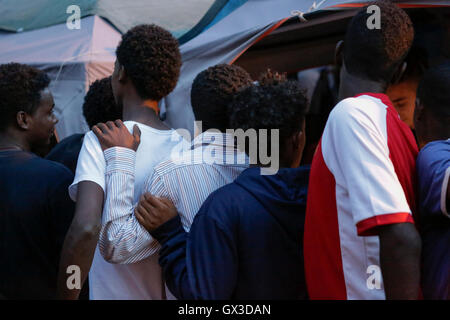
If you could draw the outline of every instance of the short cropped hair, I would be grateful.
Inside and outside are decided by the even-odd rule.
[[[242,129],[245,131],[249,129],[255,129],[258,133],[260,129],[279,129],[280,147],[285,143],[288,138],[305,129],[302,126],[308,106],[308,102],[304,91],[298,81],[287,80],[285,76],[267,71],[260,79],[259,84],[250,86],[237,94],[230,106],[230,128],[235,129]]]
[[[412,23],[409,17],[404,10],[400,9],[397,5],[388,0],[372,2],[368,5],[377,5],[380,9],[380,28],[368,29],[367,22],[373,13],[367,13],[367,5],[354,16],[349,24],[345,37],[344,48],[344,63],[347,70],[350,74],[356,75],[371,80],[389,82],[392,78],[396,69],[406,56],[412,44],[414,36],[414,31]]]
[[[23,111],[29,114],[33,114],[36,110],[39,104],[41,97],[41,91],[49,86],[50,80],[46,73],[36,68],[24,64],[14,63],[0,65],[0,131],[4,130],[15,121],[18,112]]]
[[[251,76],[241,67],[234,65],[220,64],[208,68],[197,75],[193,82],[191,90],[191,103],[196,120],[202,121],[202,129],[205,131],[213,128],[224,132],[227,127],[229,120],[228,107],[236,93],[252,84]]]
[[[100,80],[96,80],[91,84],[87,93],[84,99],[84,103],[82,108],[84,116],[89,127],[90,128],[99,123],[104,123],[108,121],[113,121],[117,119],[122,119],[122,110],[115,102],[111,85],[111,77],[107,77]]]
[[[181,56],[177,39],[174,38],[170,32],[153,24],[151,25],[140,25],[133,28],[123,35],[121,41],[116,50],[116,55],[119,62],[124,68],[126,73],[132,81],[139,95],[143,99],[149,99],[158,101],[169,94],[175,87],[179,77],[181,64]]]
[[[450,61],[447,61],[439,65],[432,67],[425,72],[419,83],[417,91],[417,97],[426,110],[429,110],[437,118],[445,119],[447,122],[450,115]]]

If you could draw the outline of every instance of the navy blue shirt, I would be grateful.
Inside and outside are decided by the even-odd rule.
[[[56,299],[56,285],[60,254],[65,236],[74,214],[74,203],[69,197],[67,189],[69,185],[73,180],[73,175],[69,169],[58,163],[43,159],[32,153],[16,150],[0,151],[0,283],[0,294],[9,299]]]
[[[427,144],[420,152],[417,159],[417,165],[419,188],[419,206],[420,214],[419,219],[421,228],[422,242],[422,284],[423,294],[425,299],[450,299],[450,208],[447,208],[446,200],[447,190],[450,173],[450,140],[436,141]]]
[[[160,262],[168,288],[178,299],[303,299],[307,297],[304,275],[303,258],[303,231],[309,170],[309,166],[295,169],[280,169],[276,175],[260,175],[260,168],[248,168],[234,182],[219,189],[210,195],[197,213],[189,233],[185,233],[178,216],[158,228],[151,234],[161,243]]]
[[[83,142],[84,134],[74,134],[60,141],[50,152],[45,158],[49,160],[58,162],[64,165],[71,170],[73,174],[75,174],[77,163],[78,158]]]

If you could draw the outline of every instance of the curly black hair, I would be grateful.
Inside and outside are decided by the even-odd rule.
[[[388,0],[383,0],[370,3],[362,9],[354,16],[349,24],[345,37],[344,48],[344,64],[349,73],[368,79],[375,81],[383,81],[386,83],[390,82],[396,69],[405,58],[412,44],[414,36],[414,31],[412,22],[406,12],[400,8],[395,4]],[[380,29],[369,29],[367,24],[369,19],[374,13],[368,13],[367,8],[372,5],[377,5],[380,10]]]
[[[33,114],[36,110],[39,104],[41,97],[41,91],[49,86],[50,80],[46,73],[36,68],[24,64],[14,63],[0,65],[0,131],[3,131],[14,122],[19,111],[23,111],[29,114]]]
[[[242,68],[235,65],[220,64],[208,68],[197,75],[193,82],[191,90],[191,103],[196,120],[202,121],[202,129],[205,131],[209,129],[217,129],[221,131],[225,131],[229,122],[228,111],[228,106],[232,100],[235,93],[251,85],[252,81],[251,76]]]
[[[113,121],[117,119],[122,119],[122,109],[115,102],[111,85],[111,77],[107,77],[100,80],[97,80],[91,84],[87,93],[84,99],[84,103],[82,108],[85,119],[90,128],[100,122],[104,123],[108,121]]]
[[[133,28],[123,35],[121,41],[116,50],[116,55],[120,65],[124,67],[126,73],[131,79],[139,95],[143,99],[149,99],[158,101],[169,94],[175,87],[179,76],[181,64],[181,56],[178,41],[166,30],[153,24],[151,25],[140,25]]]
[[[255,129],[259,138],[259,129],[279,129],[280,145],[281,149],[285,141],[296,133],[305,129],[302,126],[308,106],[308,101],[303,90],[298,81],[287,80],[285,76],[269,71],[260,78],[258,85],[253,85],[243,90],[236,95],[230,106],[230,120],[229,124],[231,129],[241,129],[245,131],[249,129]]]

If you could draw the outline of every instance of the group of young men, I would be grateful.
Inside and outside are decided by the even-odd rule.
[[[449,109],[450,63],[427,69],[418,86],[414,123],[418,142],[385,93],[403,77],[415,32],[407,14],[389,1],[380,1],[381,29],[367,29],[368,12],[363,8],[351,19],[345,39],[336,46],[336,59],[340,66],[339,103],[332,109],[310,165],[300,165],[307,135],[305,121],[309,103],[300,83],[268,70],[256,83],[242,67],[224,64],[212,66],[198,74],[191,87],[191,103],[196,120],[201,122],[201,131],[191,142],[160,120],[158,102],[176,87],[182,61],[177,40],[167,31],[155,25],[139,25],[125,33],[116,51],[117,58],[112,76],[91,84],[82,110],[92,131],[62,140],[44,160],[32,153],[48,145],[56,123],[48,76],[33,67],[12,63],[0,66],[0,267],[0,296],[7,299],[79,299],[82,285],[89,284],[89,299],[385,299],[450,298],[450,215],[450,154]],[[268,172],[267,151],[276,151],[278,170]],[[236,133],[255,132],[243,148]]]

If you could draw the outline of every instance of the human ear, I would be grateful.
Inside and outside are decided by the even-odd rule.
[[[119,71],[118,79],[121,83],[122,82],[126,81],[126,76],[127,78],[126,73],[124,67],[121,65],[120,64]]]
[[[295,168],[299,166],[300,165],[306,141],[304,130],[302,130],[295,134],[291,137],[292,149],[293,154],[292,152],[291,168]]]
[[[303,130],[301,131],[300,131],[294,135],[292,140],[293,144],[293,148],[294,150],[298,150],[301,152],[303,151],[305,144],[306,140],[304,130]]]
[[[396,71],[395,71],[390,84],[395,84],[399,82],[402,78],[406,70],[407,66],[407,62],[405,61],[404,61],[397,67]]]
[[[424,111],[424,107],[423,105],[417,97],[415,102],[414,117],[414,121],[415,125],[418,121],[422,120]]]
[[[342,66],[343,62],[343,58],[344,42],[345,41],[341,40],[336,44],[335,53],[335,62],[336,66],[340,68]]]
[[[23,111],[19,111],[16,115],[16,117],[17,125],[22,129],[27,130],[30,128],[31,122],[31,118],[27,113]]]

